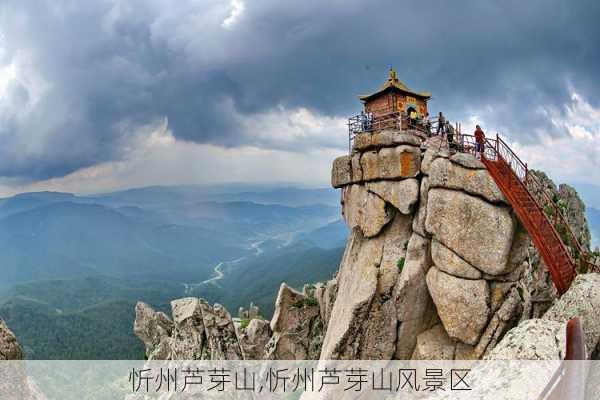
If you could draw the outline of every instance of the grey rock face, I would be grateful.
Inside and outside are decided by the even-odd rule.
[[[373,150],[363,153],[360,161],[363,180],[367,181],[416,177],[420,171],[420,166],[421,158],[420,151],[417,147],[402,145],[401,146],[390,148],[383,148],[378,151]]]
[[[525,229],[518,220],[516,226],[508,262],[509,263],[508,270],[511,271],[523,265],[523,263],[528,261],[529,253],[535,251],[536,251],[532,244],[531,238]]]
[[[432,188],[429,192],[426,222],[426,229],[436,239],[480,271],[493,275],[507,274],[513,266],[508,261],[516,225],[509,208],[501,206],[496,206],[478,198],[471,196],[459,191],[437,188]]]
[[[438,324],[432,328],[418,335],[415,350],[412,356],[412,360],[438,360],[471,359],[472,347],[452,339],[447,334],[442,325]]]
[[[403,145],[420,146],[423,139],[416,135],[408,134],[393,130],[384,130],[379,132],[358,134],[355,138],[353,146],[353,151],[363,151],[375,148],[388,147],[394,145]]]
[[[325,329],[326,328],[331,315],[331,311],[335,302],[336,297],[337,293],[337,279],[332,279],[323,284],[318,285],[315,290],[315,296],[319,304],[321,318],[324,324]]]
[[[515,359],[519,360],[538,359],[561,359],[565,356],[566,346],[565,340],[566,332],[566,322],[573,317],[579,316],[582,320],[586,343],[589,356],[597,345],[600,335],[598,320],[600,296],[598,290],[600,283],[600,275],[592,273],[580,275],[576,278],[569,290],[561,298],[557,298],[553,305],[542,318],[522,320],[518,326],[510,330],[498,344],[486,354],[485,359]],[[511,309],[510,303],[506,308],[504,304],[497,314],[506,321]]]
[[[27,373],[24,362],[16,362],[23,360],[24,356],[22,349],[13,333],[8,327],[3,320],[0,320],[0,396],[2,399],[15,400],[27,399],[28,400],[46,400],[45,396],[42,394]],[[2,361],[12,361],[9,363]]]
[[[248,315],[247,327],[240,320],[234,321],[229,313],[223,306],[216,304],[212,306],[202,299],[194,298],[184,298],[171,302],[173,322],[163,313],[154,311],[151,307],[141,302],[136,305],[136,320],[134,326],[135,333],[145,344],[148,360],[213,360],[304,359],[316,359],[320,353],[324,332],[320,302],[315,298],[318,288],[311,289],[310,296],[297,292],[283,284],[279,294],[273,321],[265,321],[260,317],[258,307],[251,303],[248,311],[242,308],[242,315]],[[335,298],[335,280],[324,286],[322,301],[330,307]]]
[[[379,236],[368,241],[359,230],[354,229],[348,241],[341,263],[337,279],[338,287],[336,300],[332,310],[320,358],[325,360],[340,359],[350,359],[357,358],[359,354],[359,349],[364,323],[367,319],[369,309],[377,290],[379,266],[383,255],[383,242]]]
[[[544,172],[532,170],[529,172],[542,184],[549,196],[558,206],[566,216],[570,226],[580,242],[586,250],[590,250],[591,235],[589,229],[585,213],[585,205],[575,190],[570,185],[563,184],[558,187],[553,182]],[[530,185],[530,189],[541,204],[545,203],[541,194],[539,188]],[[567,243],[568,247],[571,244]]]
[[[236,334],[234,323],[228,311],[222,306],[218,304],[211,306],[205,302],[200,302],[200,306],[202,314],[202,320],[204,326],[209,357],[214,360],[237,360],[242,359],[241,349]]]
[[[362,333],[363,339],[360,344],[358,356],[359,359],[370,359],[387,360],[392,358],[396,348],[397,329],[396,312],[393,302],[384,300],[380,297],[375,297],[369,309],[368,315],[368,319],[363,323],[364,327]]]
[[[379,179],[381,177],[380,166],[380,162],[377,150],[372,151],[364,152],[360,158],[360,164],[362,172],[362,178],[366,181]]]
[[[352,165],[350,156],[346,156],[337,157],[334,161],[332,170],[331,183],[334,188],[339,188],[352,182]]]
[[[569,225],[573,230],[578,240],[586,250],[590,251],[591,241],[591,234],[589,229],[585,211],[585,205],[574,188],[566,184],[559,185],[558,193],[559,201],[563,206]]]
[[[527,261],[523,263],[524,268],[519,280],[520,285],[523,289],[524,304],[524,310],[522,319],[537,318],[541,318],[554,301],[558,297],[558,293],[553,283],[548,269],[532,244],[528,249],[528,254]]]
[[[477,344],[471,353],[472,358],[478,359],[490,352],[509,329],[515,325],[522,310],[521,300],[515,287],[507,285],[508,293],[504,292],[495,296],[495,288],[492,287],[492,310],[494,314],[481,336]]]
[[[223,307],[217,304],[211,306],[203,300],[194,298],[186,298],[171,302],[174,320],[170,320],[164,313],[155,311],[145,303],[139,302],[136,306],[136,319],[134,325],[134,332],[145,345],[147,358],[151,360],[180,359],[232,359],[230,360],[241,359],[242,355],[231,316]]]
[[[440,187],[449,189],[460,190],[473,195],[480,196],[492,203],[502,202],[508,205],[508,202],[486,169],[475,169],[463,167],[463,166],[444,158],[438,158],[433,161],[429,174],[430,181],[429,183],[431,187]]]
[[[207,354],[203,354],[206,344],[206,336],[200,299],[194,298],[185,298],[177,300],[171,302],[171,306],[174,324],[172,335],[172,340],[167,341],[170,345],[170,354],[168,358],[190,360],[195,360],[205,358]]]
[[[320,359],[391,359],[396,349],[397,323],[395,305],[393,298],[394,287],[398,272],[398,262],[405,252],[405,247],[410,234],[411,217],[400,214],[376,237],[366,239],[358,230],[354,230],[348,243],[342,260],[337,278],[337,295],[329,321]]]
[[[484,359],[489,360],[556,360],[564,358],[564,352],[566,341],[566,329],[565,324],[553,321],[537,319],[531,319],[523,322],[516,327],[510,330],[496,346]]]
[[[426,142],[425,146],[426,150],[424,153],[421,165],[421,172],[425,175],[429,175],[433,161],[439,158],[448,158],[449,154],[444,150],[439,147],[439,143],[435,142],[437,138],[431,138]]]
[[[136,306],[136,317],[134,325],[134,332],[139,339],[144,343],[146,350],[146,355],[149,360],[158,359],[167,359],[170,355],[165,343],[170,336],[174,328],[174,324],[164,313],[155,311],[149,306],[142,302],[138,302]]]
[[[287,360],[317,359],[321,350],[323,334],[323,325],[320,315],[320,311],[317,300],[309,297],[290,288],[284,283],[280,288],[276,303],[275,313],[271,322],[272,337],[267,345],[267,355],[268,359]]]
[[[412,360],[453,360],[454,358],[455,342],[451,340],[442,325],[438,324],[432,328],[418,335],[415,350],[412,356]]]
[[[378,196],[368,191],[364,185],[353,184],[343,188],[342,193],[343,214],[347,225],[351,228],[358,227],[366,237],[372,237],[378,234],[387,223],[392,219],[394,212],[390,207],[386,205],[385,201]]]
[[[420,166],[421,156],[420,151],[418,148],[411,146],[399,146],[394,148],[384,148],[379,151],[379,170],[381,174],[379,178],[383,179],[406,178],[416,177],[420,172]]]
[[[396,131],[397,132],[393,132],[392,140],[394,145],[401,145],[405,144],[406,145],[417,146],[417,147],[421,145],[423,141],[423,138],[413,134],[408,134]]]
[[[411,229],[411,216],[401,214],[397,214],[393,221],[390,224],[385,233],[385,237],[383,241],[383,252],[381,260],[377,288],[377,293],[385,299],[389,299],[392,291],[397,284],[400,269],[398,265],[401,259],[406,257],[410,239],[412,234]]]
[[[404,214],[411,214],[414,206],[419,198],[419,182],[415,179],[407,179],[399,181],[380,181],[367,183],[367,189],[368,191],[377,195],[387,202],[391,204],[399,211]]]
[[[353,151],[363,151],[368,149],[384,147],[385,146],[389,146],[393,144],[392,135],[393,137],[393,132],[389,130],[371,133],[363,133],[356,136],[353,145]]]
[[[425,175],[421,180],[420,186],[419,201],[418,208],[416,213],[414,217],[412,227],[413,231],[424,237],[430,236],[429,235],[426,230],[426,226],[425,226],[427,211],[428,195],[430,187],[429,184],[429,178]]]
[[[261,360],[266,359],[266,347],[272,335],[269,321],[255,318],[251,320],[246,328],[236,327],[243,356],[244,360]]]
[[[477,169],[486,170],[485,165],[471,154],[460,153],[456,153],[450,157],[450,161],[463,167],[471,169]]]
[[[432,298],[444,327],[450,337],[471,345],[477,344],[490,316],[491,311],[489,306],[490,300],[489,288],[486,280],[471,280],[461,279],[445,273],[436,268],[432,267],[427,274],[427,285]]]
[[[12,360],[19,360],[23,359],[23,352],[14,335],[6,325],[4,321],[0,320],[0,361],[5,360],[9,361]]]
[[[600,274],[594,273],[578,275],[567,292],[557,299],[550,309],[546,313],[542,319],[555,321],[564,323],[573,317],[581,317],[584,331],[588,356],[592,353],[599,343],[600,337]]]
[[[442,271],[459,278],[474,279],[481,279],[483,275],[480,271],[475,268],[461,258],[455,253],[442,244],[437,239],[432,241],[431,251],[433,263]]]
[[[410,135],[400,140],[399,132],[386,131],[364,136],[356,141],[350,165],[353,182],[362,182],[367,191],[380,198],[383,204],[370,200],[375,206],[369,214],[369,203],[362,189],[348,190],[343,197],[360,199],[344,209],[347,221],[361,233],[350,240],[338,276],[339,286],[322,355],[326,358],[377,358],[386,357],[395,342],[394,358],[480,358],[488,354],[519,320],[542,315],[556,296],[549,276],[527,233],[514,215],[510,206],[481,161],[469,154],[450,154],[440,137],[407,140]],[[569,218],[577,226],[586,227],[582,204],[573,190],[557,188],[546,178],[557,199],[577,216]],[[395,336],[382,318],[394,310],[396,315],[397,332]],[[597,344],[595,329],[588,323],[592,338],[588,348]],[[402,153],[413,153],[420,139],[420,159]],[[404,215],[411,216],[410,231],[401,220]],[[560,319],[571,312],[562,311],[552,318]],[[412,239],[402,249],[400,244],[408,235]],[[380,344],[377,349],[369,343],[372,337]],[[352,282],[359,275],[362,287]],[[586,232],[578,229],[585,243]],[[406,157],[403,172],[401,157]]]
[[[393,297],[395,302],[398,324],[397,345],[394,358],[404,360],[409,359],[413,353],[417,339],[417,335],[431,327],[437,319],[435,308],[427,287],[426,274],[432,264],[430,254],[430,240],[413,232],[407,248],[405,262],[394,290]]]
[[[363,181],[363,174],[361,164],[360,162],[361,156],[360,152],[352,155],[351,159],[352,177],[352,182],[355,183],[359,183]]]

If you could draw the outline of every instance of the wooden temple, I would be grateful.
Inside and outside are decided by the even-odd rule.
[[[359,96],[359,98],[364,104],[364,113],[370,113],[376,119],[392,113],[404,113],[409,114],[413,110],[417,112],[418,118],[423,118],[428,114],[427,105],[427,101],[431,98],[431,94],[427,92],[417,92],[410,89],[401,81],[398,78],[395,70],[392,67],[389,72],[389,76],[387,80],[380,89],[373,93],[368,95]]]

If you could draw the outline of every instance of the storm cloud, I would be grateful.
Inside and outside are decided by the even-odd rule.
[[[542,133],[558,139],[569,135],[555,120],[569,112],[565,107],[576,92],[592,107],[599,107],[600,91],[597,73],[600,69],[600,3],[593,1],[370,1],[180,0],[7,1],[0,3],[0,177],[27,182],[58,177],[101,163],[126,159],[146,126],[166,123],[175,140],[232,148],[252,146],[267,150],[300,152],[318,149],[344,149],[343,119],[360,110],[356,96],[381,85],[391,64],[410,87],[433,92],[432,111],[443,110],[454,120],[465,120],[474,114],[486,122],[490,129],[509,132],[522,143],[537,144]],[[292,133],[307,128],[316,134]]]

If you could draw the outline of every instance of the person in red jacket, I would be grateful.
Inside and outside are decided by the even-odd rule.
[[[485,135],[483,131],[479,125],[476,125],[476,129],[474,133],[476,144],[476,153],[478,153],[480,157],[483,155],[485,138]]]

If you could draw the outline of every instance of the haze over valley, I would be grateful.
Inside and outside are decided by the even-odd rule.
[[[142,300],[166,311],[172,299],[187,296],[203,297],[234,310],[253,301],[260,306],[265,317],[270,317],[276,293],[282,280],[300,289],[304,284],[331,278],[337,268],[348,230],[340,219],[339,194],[335,190],[269,186],[223,185],[219,186],[190,186],[150,187],[92,196],[81,196],[51,192],[27,193],[0,200],[0,260],[5,278],[0,289],[0,315],[18,334],[29,358],[140,358],[144,351],[132,332],[135,301]],[[104,334],[88,335],[90,329]]]

